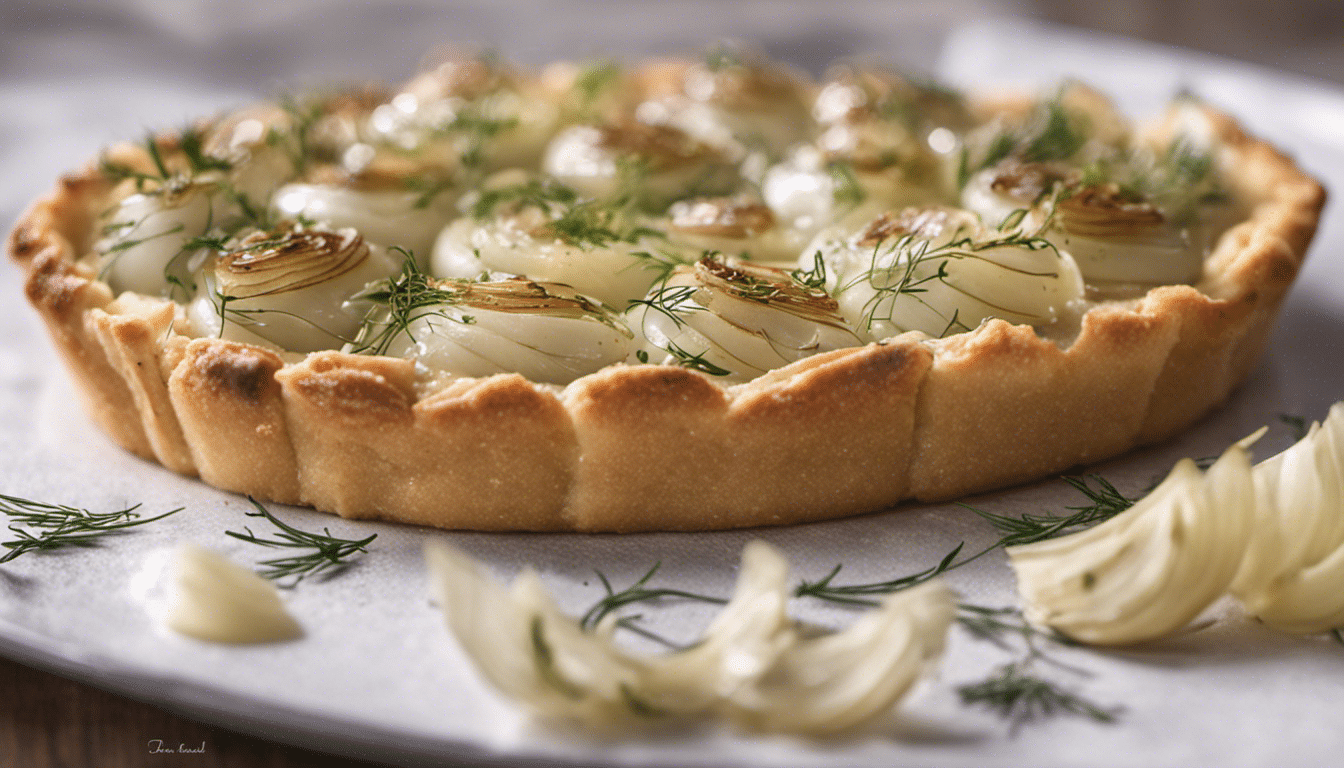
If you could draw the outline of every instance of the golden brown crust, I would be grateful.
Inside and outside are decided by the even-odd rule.
[[[728,393],[702,375],[685,369],[648,366],[612,368],[576,382],[566,401],[575,424],[581,456],[570,505],[579,530],[702,530],[831,518],[890,506],[906,496],[914,401],[931,355],[915,341],[895,340],[887,344],[842,350],[809,358]]]
[[[302,502],[349,517],[375,517],[440,527],[485,530],[554,530],[569,527],[562,513],[577,452],[568,416],[556,398],[514,374],[460,382],[418,402],[414,401],[413,370],[408,361],[317,352],[302,363],[278,372],[296,458]]]
[[[423,393],[410,361],[321,352],[293,364],[257,346],[177,335],[173,304],[128,296],[117,299],[75,261],[90,246],[94,218],[110,191],[94,171],[65,179],[53,195],[32,206],[9,236],[8,251],[26,272],[26,291],[79,384],[94,419],[125,448],[219,487],[277,501],[307,504],[348,517],[379,518],[443,527],[491,530],[701,530],[816,520],[880,509],[908,498],[937,500],[1027,481],[1171,436],[1222,402],[1256,362],[1312,238],[1325,192],[1278,151],[1245,135],[1230,119],[1212,113],[1228,183],[1249,208],[1248,219],[1223,234],[1198,285],[1158,287],[1136,301],[1104,303],[1086,313],[1077,339],[1065,349],[1028,328],[994,320],[969,333],[934,341],[912,333],[874,345],[817,355],[727,390],[689,369],[618,365],[576,381],[560,393],[513,375],[461,380]]]
[[[922,500],[941,500],[1021,482],[1121,453],[1135,445],[1155,382],[1176,339],[1177,321],[1172,316],[1111,309],[1087,313],[1078,339],[1066,350],[1038,336],[1029,326],[1015,326],[996,318],[974,332],[944,340],[924,384],[917,410],[915,460],[911,468],[912,496]]]
[[[297,463],[284,412],[281,386],[275,377],[284,364],[274,352],[218,339],[197,339],[187,343],[182,360],[168,375],[168,389],[201,479],[217,487],[286,503],[300,503]]]

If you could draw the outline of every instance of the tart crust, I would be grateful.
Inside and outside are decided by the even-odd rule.
[[[96,214],[112,190],[94,167],[67,178],[26,212],[8,237],[8,253],[24,270],[27,297],[43,318],[95,421],[117,442],[134,453],[223,489],[340,514],[457,529],[618,531],[709,530],[821,520],[887,508],[904,500],[938,501],[1025,482],[1165,439],[1220,405],[1257,362],[1316,228],[1326,192],[1288,158],[1210,109],[1226,181],[1249,214],[1222,235],[1197,286],[1162,286],[1133,301],[1100,303],[1086,312],[1077,338],[1064,349],[1028,328],[993,319],[970,332],[935,341],[917,333],[800,360],[746,384],[725,388],[685,368],[616,365],[557,389],[507,374],[426,388],[407,360],[319,352],[301,358],[226,340],[188,338],[173,331],[179,308],[168,301],[111,293],[77,258],[90,249]]]

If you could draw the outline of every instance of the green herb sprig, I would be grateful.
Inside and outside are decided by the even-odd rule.
[[[1278,416],[1278,420],[1290,429],[1294,442],[1298,442],[1305,438],[1310,430],[1310,422],[1304,417],[1285,413]]]
[[[727,600],[717,597],[702,595],[672,588],[652,588],[647,585],[661,566],[660,562],[654,564],[645,574],[630,585],[618,591],[613,588],[608,578],[601,571],[595,572],[607,594],[600,599],[583,614],[579,624],[585,629],[592,630],[607,616],[625,606],[632,604],[674,598],[717,604],[726,604]]]
[[[244,513],[249,517],[261,517],[273,524],[279,531],[274,538],[260,538],[248,527],[244,528],[245,533],[229,530],[225,534],[243,541],[268,547],[307,549],[313,550],[303,554],[260,561],[260,575],[272,580],[292,579],[287,583],[278,584],[286,588],[293,587],[307,577],[341,569],[349,565],[348,559],[367,550],[367,546],[377,538],[377,533],[361,539],[345,539],[333,536],[326,527],[321,534],[299,530],[278,519],[256,500],[249,497],[249,501],[258,511]]]
[[[962,704],[986,706],[1000,716],[1013,722],[1015,728],[1029,721],[1044,717],[1066,714],[1082,716],[1100,723],[1114,723],[1119,713],[1119,708],[1105,708],[1042,677],[1029,673],[1024,662],[1011,662],[998,668],[995,674],[977,683],[958,686],[957,691]]]
[[[820,580],[801,583],[794,594],[852,605],[876,605],[870,596],[902,590],[968,564],[998,549],[1052,538],[1101,523],[1133,505],[1136,500],[1121,493],[1108,481],[1096,474],[1083,477],[1064,476],[1062,480],[1084,495],[1090,503],[1080,506],[1068,507],[1072,514],[1062,516],[1027,514],[1019,516],[1001,515],[962,505],[992,525],[1003,535],[984,549],[958,560],[966,542],[959,543],[937,565],[906,576],[864,584],[834,585],[833,581],[842,568],[839,564]]]
[[[980,252],[1009,247],[1022,248],[1031,251],[1056,250],[1055,246],[1037,232],[1026,232],[1020,228],[1027,211],[1022,210],[1011,215],[993,236],[978,240],[968,235],[938,245],[907,233],[892,241],[883,240],[873,245],[869,268],[839,288],[838,293],[842,293],[864,282],[875,291],[862,308],[863,326],[870,331],[879,320],[892,322],[896,299],[905,296],[924,303],[923,294],[927,293],[934,282],[946,282],[950,275],[947,265],[956,260],[982,258]],[[944,332],[970,329],[955,317],[950,320]],[[1039,276],[1054,276],[1056,273],[1030,273]],[[880,315],[885,303],[887,310],[886,316]]]
[[[153,522],[178,512],[180,508],[152,517],[144,518],[135,512],[139,504],[109,513],[94,513],[84,509],[31,500],[9,495],[0,494],[0,509],[11,521],[8,529],[19,537],[1,544],[7,551],[0,558],[0,563],[9,562],[29,552],[54,550],[69,547],[92,547],[101,537]]]
[[[446,316],[442,308],[460,303],[461,293],[450,288],[441,287],[419,267],[412,253],[394,246],[393,250],[399,251],[403,257],[402,271],[397,277],[375,285],[372,290],[357,295],[356,298],[367,301],[374,305],[348,351],[359,354],[383,355],[399,335],[405,334],[409,337],[411,325],[420,318],[433,315]]]

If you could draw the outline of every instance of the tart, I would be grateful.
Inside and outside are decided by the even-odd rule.
[[[7,244],[95,422],[127,450],[222,489],[339,514],[456,529],[621,531],[718,529],[819,520],[885,509],[905,500],[938,501],[1026,482],[1172,437],[1221,403],[1256,363],[1315,231],[1325,191],[1288,158],[1209,106],[1183,97],[1154,123],[1135,129],[1100,94],[1073,82],[1043,96],[968,97],[880,70],[840,66],[820,81],[741,51],[717,51],[701,60],[554,66],[532,75],[482,57],[454,57],[397,89],[361,88],[253,107],[109,151],[28,209]]]

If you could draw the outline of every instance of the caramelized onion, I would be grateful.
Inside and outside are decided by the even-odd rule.
[[[769,207],[760,202],[723,197],[678,201],[669,211],[671,218],[671,228],[684,233],[739,238],[751,237],[771,229],[775,224],[775,218]]]
[[[244,239],[237,248],[220,256],[215,269],[221,292],[232,298],[250,298],[294,291],[328,281],[354,270],[369,258],[370,248],[354,230],[347,229],[336,232],[317,230],[296,230],[278,235],[271,233],[255,233]]]
[[[1055,213],[1060,226],[1069,233],[1087,237],[1125,237],[1145,234],[1166,223],[1166,218],[1154,205],[1137,195],[1125,192],[1115,182],[1085,187],[1062,199],[1056,204]]]

